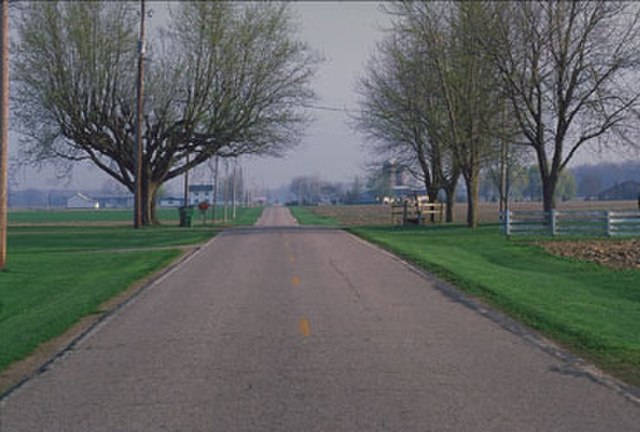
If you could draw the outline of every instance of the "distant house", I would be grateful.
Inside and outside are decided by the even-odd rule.
[[[85,195],[81,193],[77,193],[67,199],[67,208],[72,209],[100,209],[100,203],[96,200]]]
[[[160,207],[181,207],[183,204],[183,198],[169,197],[165,197],[160,199],[159,204]]]
[[[101,208],[132,208],[134,205],[134,199],[133,195],[123,196],[104,196],[95,198],[99,203]]]
[[[616,185],[598,194],[598,199],[607,201],[608,200],[637,200],[640,196],[640,183],[636,181],[626,181]]]
[[[197,206],[199,203],[204,202],[213,203],[213,185],[206,185],[202,184],[198,185],[189,185],[189,196],[188,201],[190,206]]]

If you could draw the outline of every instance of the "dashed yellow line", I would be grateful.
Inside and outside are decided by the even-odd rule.
[[[306,337],[310,336],[310,326],[309,322],[306,318],[302,318],[299,322],[299,329],[302,335]]]
[[[301,282],[301,280],[299,276],[293,276],[291,279],[291,284],[294,286],[299,286]]]

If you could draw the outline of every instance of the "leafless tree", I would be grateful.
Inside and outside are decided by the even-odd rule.
[[[444,118],[442,113],[440,96],[429,82],[434,76],[430,63],[424,56],[413,34],[400,31],[398,23],[392,34],[377,47],[377,52],[367,64],[364,75],[358,81],[357,90],[361,97],[359,113],[353,117],[356,129],[364,133],[371,141],[374,152],[394,160],[422,181],[431,200],[435,201],[441,188],[447,192],[447,220],[452,221],[455,188],[460,172],[449,147],[445,145],[442,130]]]
[[[294,38],[295,26],[286,4],[215,2],[184,2],[178,4],[160,48],[153,51],[153,61],[145,67],[145,86],[142,173],[144,224],[155,222],[155,195],[162,184],[216,155],[230,157],[246,154],[278,155],[297,143],[303,129],[310,119],[303,108],[315,97],[310,85],[318,59],[307,46]],[[23,156],[31,162],[55,158],[71,162],[87,160],[132,191],[134,184],[136,16],[135,5],[128,2],[57,2],[26,3],[17,27],[20,39],[15,51],[16,114],[26,137]]]
[[[555,208],[555,191],[562,171],[581,148],[614,139],[618,142],[633,133],[640,93],[640,88],[636,73],[640,59],[639,52],[638,26],[639,11],[636,4],[626,2],[590,1],[557,2],[537,1],[502,3],[494,9],[499,25],[484,37],[485,52],[489,54],[499,70],[503,89],[524,139],[524,143],[535,151],[542,182],[544,211]]]
[[[481,49],[480,36],[491,28],[490,2],[450,2],[408,1],[396,3],[396,12],[401,19],[400,31],[414,35],[415,40],[424,57],[430,64],[428,70],[432,76],[425,91],[439,96],[439,108],[444,116],[443,126],[440,131],[442,139],[453,154],[455,162],[462,174],[466,185],[468,206],[467,225],[474,228],[477,224],[477,209],[479,181],[481,169],[490,157],[494,157],[497,139],[502,132],[503,127],[500,122],[501,93],[496,78],[495,68]]]

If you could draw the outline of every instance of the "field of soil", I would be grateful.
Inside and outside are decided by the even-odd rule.
[[[594,262],[617,269],[640,269],[640,240],[636,239],[617,240],[613,239],[587,239],[578,241],[552,240],[539,242],[546,251],[555,255]],[[362,206],[320,206],[312,209],[315,213],[333,218],[341,224],[346,226],[363,225],[392,225],[390,206],[384,205],[364,205]],[[558,210],[638,210],[638,205],[636,201],[569,201],[558,204]],[[480,223],[497,223],[499,219],[498,203],[479,203],[478,216]],[[539,202],[511,203],[511,210],[541,210],[543,205]],[[465,223],[467,208],[466,204],[457,203],[454,209],[454,223]]]
[[[354,206],[320,206],[313,208],[314,212],[320,215],[332,217],[344,225],[388,225],[392,224],[390,207],[386,205],[356,205]],[[558,204],[558,210],[638,210],[638,205],[636,201],[566,201]],[[499,219],[499,210],[498,203],[483,203],[478,205],[478,219],[480,223],[497,223]],[[510,204],[511,210],[542,210],[542,202],[520,202]],[[465,223],[466,219],[467,205],[463,203],[456,203],[454,210],[454,223]]]

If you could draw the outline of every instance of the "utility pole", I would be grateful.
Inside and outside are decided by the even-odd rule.
[[[223,193],[224,197],[223,214],[223,222],[226,222],[228,218],[228,204],[229,174],[228,163],[225,159],[225,170],[224,189]]]
[[[8,139],[9,117],[9,67],[8,12],[9,7],[8,0],[2,0],[0,15],[0,42],[2,53],[0,72],[0,138],[1,142],[0,157],[0,270],[4,269],[6,264],[7,250],[8,197]]]
[[[219,156],[216,155],[214,173],[214,188],[213,193],[212,220],[215,225],[216,222],[216,216],[218,196],[218,186],[219,164]]]
[[[186,169],[184,175],[183,196],[183,207],[186,207],[185,208],[189,206],[188,197],[189,199],[189,171],[190,170]],[[189,156],[187,153],[186,160],[186,165],[190,164],[189,163]]]
[[[138,65],[137,88],[136,125],[135,150],[135,165],[134,212],[134,228],[137,229],[143,224],[142,211],[142,174],[143,144],[142,140],[143,108],[144,64],[145,44],[144,40],[145,34],[145,0],[140,0],[140,33],[138,43]]]
[[[233,173],[232,194],[232,219],[236,220],[235,219],[236,217],[237,197],[237,165],[238,163],[236,158],[234,161]]]

